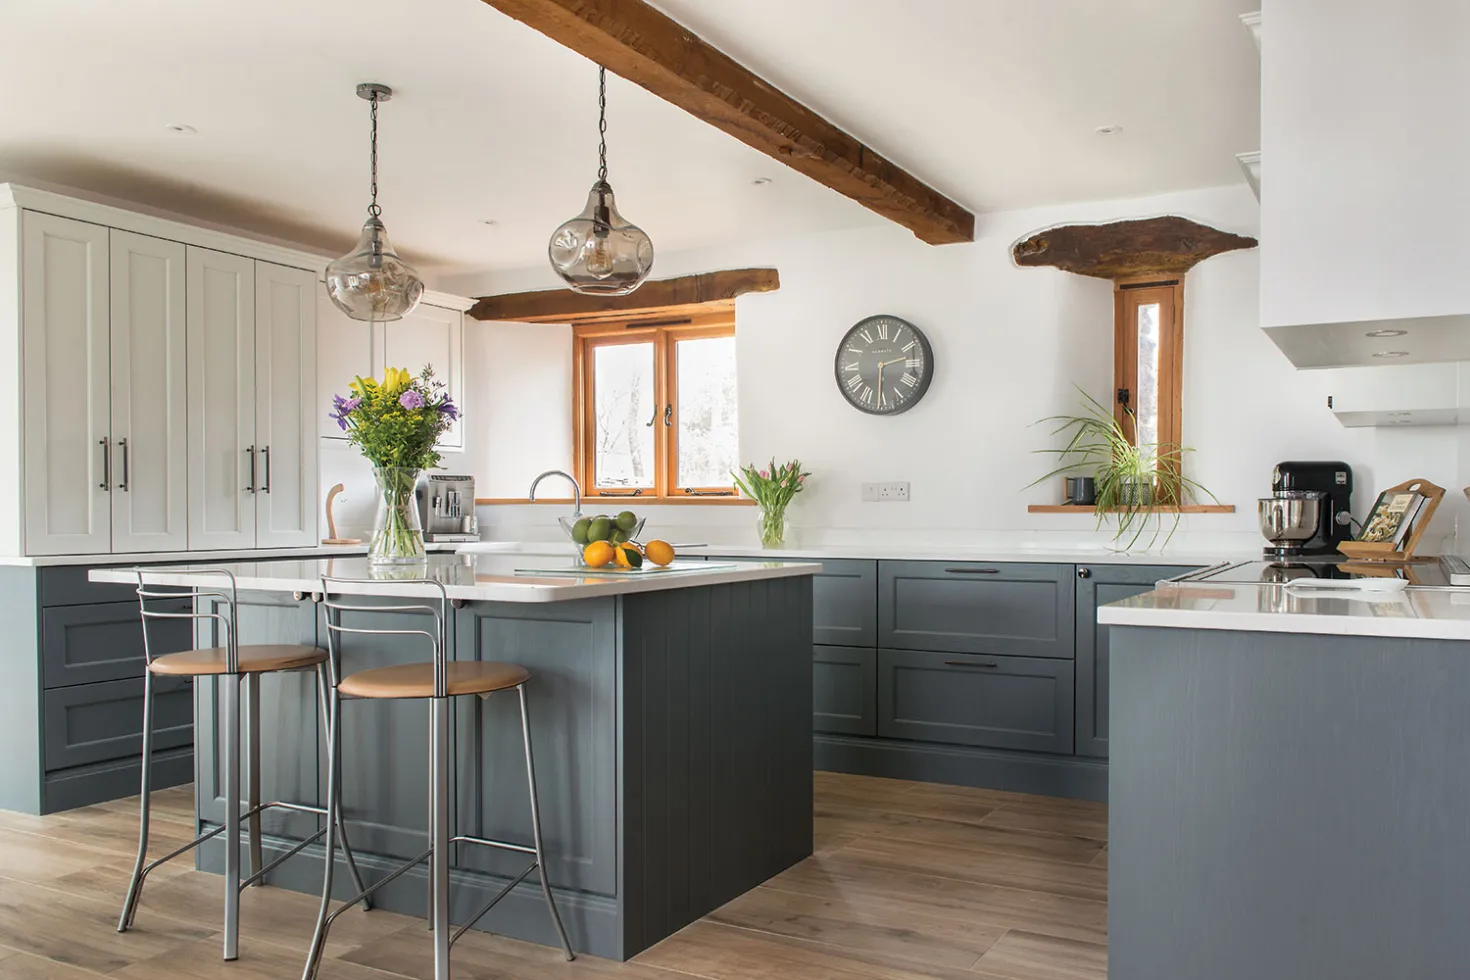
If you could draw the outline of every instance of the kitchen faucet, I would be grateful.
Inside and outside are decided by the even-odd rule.
[[[582,493],[580,485],[574,476],[564,471],[558,470],[550,470],[540,474],[533,480],[528,494],[529,502],[534,502],[537,487],[541,481],[550,476],[561,476],[571,483],[574,490],[574,518],[581,515],[581,501]]]

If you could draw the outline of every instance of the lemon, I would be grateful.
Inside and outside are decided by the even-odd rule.
[[[654,540],[647,543],[644,547],[644,555],[650,561],[659,566],[666,566],[674,560],[675,552],[672,546],[663,540]]]
[[[590,567],[603,567],[614,559],[614,550],[613,546],[604,541],[592,541],[583,550],[583,561]]]
[[[643,563],[643,555],[639,550],[637,545],[630,543],[622,543],[614,547],[617,564],[625,568],[634,569],[641,568]]]

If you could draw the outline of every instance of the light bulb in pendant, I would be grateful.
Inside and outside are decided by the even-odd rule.
[[[647,278],[653,262],[653,246],[647,234],[621,216],[616,207],[612,187],[600,179],[592,187],[584,211],[558,228],[549,241],[548,254],[554,269],[574,291],[606,295],[624,295],[632,292]]]

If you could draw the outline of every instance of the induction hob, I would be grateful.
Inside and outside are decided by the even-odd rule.
[[[1453,556],[1411,563],[1394,563],[1353,561],[1341,555],[1256,560],[1221,563],[1171,580],[1175,582],[1237,584],[1289,584],[1302,580],[1344,580],[1382,578],[1395,578],[1405,581],[1409,587],[1430,588],[1470,588],[1470,565]]]

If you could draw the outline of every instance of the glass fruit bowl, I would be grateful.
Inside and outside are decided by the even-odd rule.
[[[607,541],[612,544],[639,540],[647,519],[637,517],[630,510],[612,514],[582,514],[558,517],[558,522],[572,544],[579,563],[585,564],[582,559],[583,549],[593,541]]]

